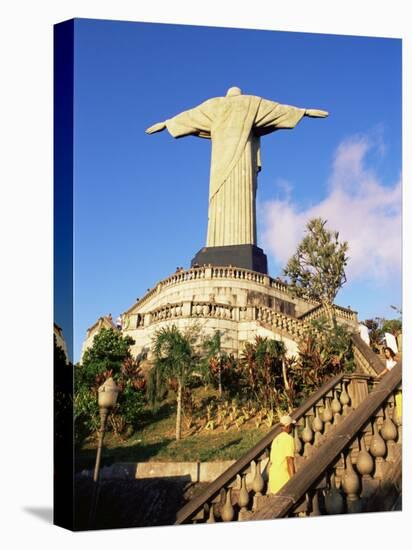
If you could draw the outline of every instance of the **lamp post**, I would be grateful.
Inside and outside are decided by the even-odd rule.
[[[98,402],[100,418],[100,425],[96,460],[93,477],[93,489],[92,502],[89,521],[90,528],[93,528],[95,517],[96,512],[99,482],[100,467],[103,443],[104,436],[106,429],[109,412],[115,407],[117,400],[119,389],[113,379],[109,378],[98,389]]]

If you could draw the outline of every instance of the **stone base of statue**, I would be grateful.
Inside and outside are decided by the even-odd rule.
[[[287,286],[280,280],[257,271],[222,265],[220,266],[203,266],[186,270],[181,269],[156,284],[127,310],[122,315],[122,336],[131,336],[135,342],[131,349],[133,356],[148,354],[147,359],[151,362],[153,338],[159,329],[174,325],[183,331],[196,325],[201,329],[203,337],[212,337],[218,329],[222,332],[222,351],[238,356],[242,353],[246,342],[253,342],[257,336],[280,340],[285,344],[288,357],[298,354],[298,345],[303,335],[307,321],[322,314],[320,306],[315,303],[291,296]],[[94,337],[102,328],[115,328],[109,318],[101,318],[89,328],[82,352],[92,345]],[[356,312],[336,306],[337,322],[349,325],[350,329],[356,331],[358,324]]]
[[[251,244],[245,244],[241,245],[220,246],[210,247],[205,247],[201,249],[191,261],[191,266],[194,267],[211,265],[212,266],[229,266],[247,269],[264,274],[268,274],[267,259],[266,255],[261,248]]]

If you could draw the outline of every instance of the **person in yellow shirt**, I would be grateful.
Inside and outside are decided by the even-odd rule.
[[[294,460],[295,448],[294,440],[291,434],[293,424],[297,423],[288,415],[279,418],[282,429],[281,433],[275,437],[271,445],[269,475],[268,494],[273,494],[278,492],[295,473],[295,464]]]

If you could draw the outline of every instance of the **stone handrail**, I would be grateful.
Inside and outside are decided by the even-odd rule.
[[[270,329],[277,329],[284,331],[296,340],[300,340],[304,335],[308,327],[306,324],[299,319],[280,312],[277,312],[270,308],[259,306],[255,308],[255,319],[263,325]]]
[[[379,357],[362,339],[359,334],[354,333],[352,336],[354,355],[355,363],[358,369],[360,369],[372,375],[377,375],[381,373],[385,368],[385,364]]]
[[[281,430],[280,424],[276,424],[272,430],[265,436],[249,451],[213,482],[199,495],[191,500],[178,512],[175,524],[180,524],[185,523],[191,520],[196,516],[203,514],[206,506],[209,510],[214,500],[222,491],[227,489],[239,475],[244,474],[251,468],[252,462],[255,463],[267,453],[275,436],[279,434]],[[325,383],[323,386],[312,395],[298,408],[290,415],[297,421],[301,419],[315,407],[322,400],[341,383],[344,375],[341,373]]]
[[[324,309],[322,305],[318,304],[312,309],[302,314],[298,317],[300,321],[308,322],[321,317],[324,313]],[[335,304],[333,306],[336,316],[351,321],[356,321],[357,317],[357,312],[347,308],[344,308]]]
[[[401,470],[399,467],[401,438],[400,434],[401,420],[395,401],[394,394],[400,387],[402,379],[402,366],[399,362],[372,390],[356,409],[351,411],[328,435],[320,446],[297,472],[276,495],[266,496],[259,510],[253,513],[249,519],[270,519],[284,517],[288,515],[320,515],[324,513],[343,513],[345,509],[344,497],[339,492],[333,478],[337,476],[340,468],[341,485],[346,493],[346,511],[351,512],[359,512],[367,509],[368,502],[372,495],[375,499],[382,481],[386,479],[385,474],[395,471],[399,475]],[[335,469],[328,484],[325,473]],[[322,491],[329,486],[329,494]],[[323,492],[324,498],[322,505],[320,496]],[[338,458],[346,454],[346,460]],[[370,475],[375,470],[374,479]]]

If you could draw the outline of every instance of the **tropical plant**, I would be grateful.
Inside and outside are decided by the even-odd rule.
[[[311,322],[305,337],[299,346],[299,351],[298,366],[304,387],[303,392],[309,393],[318,388],[329,378],[343,371],[349,372],[353,371],[354,367],[351,332],[343,325],[339,325],[331,326],[324,318],[320,318]]]
[[[328,322],[332,325],[336,324],[333,304],[339,290],[346,281],[345,269],[348,259],[347,255],[348,245],[347,241],[339,243],[339,233],[335,231],[330,231],[325,228],[327,222],[321,218],[313,218],[306,225],[306,235],[298,246],[297,251],[289,260],[283,271],[284,275],[289,279],[289,289],[293,295],[304,298],[317,301],[323,306]]]
[[[247,399],[251,399],[261,407],[273,409],[279,403],[279,393],[283,392],[282,363],[285,357],[286,348],[283,342],[263,337],[257,336],[254,342],[246,342],[239,364],[239,369],[242,382],[242,389]]]
[[[183,391],[189,384],[191,376],[197,367],[198,359],[194,349],[195,339],[197,338],[197,334],[190,331],[182,332],[174,325],[167,327],[163,327],[155,333],[153,340],[153,351],[155,358],[155,362],[153,367],[150,372],[148,384],[148,395],[150,403],[154,406],[163,398],[169,382],[174,381],[176,389],[176,440],[181,440],[181,435],[183,396]]]
[[[236,364],[236,360],[232,354],[228,354],[222,350],[222,332],[217,329],[212,336],[204,339],[202,344],[203,352],[200,363],[203,372],[204,380],[216,386],[220,397],[223,397],[223,388],[233,391],[234,373]]]

